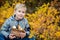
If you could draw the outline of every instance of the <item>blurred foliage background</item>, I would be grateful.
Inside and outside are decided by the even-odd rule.
[[[16,4],[17,3],[25,3],[28,9],[28,12],[32,12],[31,13],[35,11],[37,9],[35,8],[41,6],[45,3],[47,3],[52,1],[54,0],[4,0],[0,0],[0,7],[4,5],[6,2],[7,1],[8,1],[9,5],[12,6]]]
[[[30,36],[28,37],[30,38],[34,36],[36,37],[36,40],[60,40],[60,0],[0,0],[0,27],[1,27],[5,20],[11,16],[12,15],[13,15],[14,8],[17,3],[22,3],[26,4],[27,8],[27,13],[25,17],[27,18],[31,28],[30,32],[31,32]]]

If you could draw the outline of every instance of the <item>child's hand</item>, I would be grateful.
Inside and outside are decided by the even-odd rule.
[[[25,33],[21,32],[20,35],[21,38],[24,38],[26,35],[26,31]]]
[[[11,33],[9,36],[10,39],[13,39],[17,37],[15,35]]]

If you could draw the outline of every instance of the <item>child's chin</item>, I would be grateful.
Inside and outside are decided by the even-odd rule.
[[[21,19],[23,18],[19,18],[19,20]]]

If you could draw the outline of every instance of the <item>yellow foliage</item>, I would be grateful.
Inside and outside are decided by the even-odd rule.
[[[56,16],[59,12],[57,11],[57,9],[54,8],[54,7],[49,7],[49,3],[48,4],[45,4],[38,8],[37,8],[37,11],[35,11],[35,13],[32,13],[32,14],[27,14],[27,16],[26,17],[28,19],[31,28],[31,31],[33,30],[34,31],[34,35],[36,35],[39,36],[40,38],[44,38],[45,40],[53,39],[54,40],[56,36],[55,34],[56,31],[58,31],[60,29],[58,28],[57,22],[59,22],[60,19],[59,19],[59,16]],[[31,34],[32,34],[32,31]],[[56,34],[59,35],[59,34]],[[40,33],[42,33],[40,34]],[[56,16],[56,17],[55,16]],[[41,35],[42,34],[42,35]],[[31,36],[31,35],[30,35]],[[40,35],[40,36],[39,35]]]
[[[54,34],[58,37],[60,37],[60,31],[59,31]]]

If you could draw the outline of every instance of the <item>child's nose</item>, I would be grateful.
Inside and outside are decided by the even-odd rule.
[[[19,15],[22,15],[24,13],[20,12]]]

